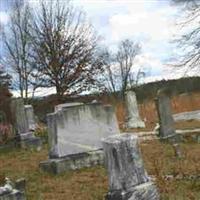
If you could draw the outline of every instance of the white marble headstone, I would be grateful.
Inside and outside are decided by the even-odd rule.
[[[138,107],[135,92],[131,91],[127,91],[126,94],[125,98],[126,102],[127,116],[128,114],[127,119],[127,128],[144,128],[145,126],[144,122],[141,119],[139,115]]]
[[[111,106],[104,106],[100,104],[83,104],[79,105],[72,105],[70,108],[69,106],[55,112],[47,115],[48,125],[48,130],[50,151],[49,156],[52,158],[59,157],[63,157],[69,155],[75,154],[82,153],[95,150],[102,149],[101,138],[120,133],[118,126],[117,121],[114,110]]]

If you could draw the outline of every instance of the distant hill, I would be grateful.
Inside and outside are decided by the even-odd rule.
[[[151,102],[156,96],[157,91],[162,88],[164,88],[168,90],[170,94],[170,95],[175,96],[179,94],[186,93],[191,93],[196,91],[200,91],[200,77],[192,77],[188,78],[183,78],[175,80],[164,80],[145,84],[133,89],[136,93],[137,95],[137,99],[139,104],[143,103],[144,100],[148,100],[148,98]],[[54,111],[54,106],[61,103],[72,102],[86,102],[84,103],[90,102],[95,99],[101,102],[115,105],[121,102],[121,98],[120,98],[119,94],[112,95],[104,93],[105,94],[95,94],[85,95],[74,97],[64,97],[61,101],[56,98],[56,95],[52,95],[43,97],[43,98],[32,99],[31,98],[29,103],[33,105],[36,113],[38,117],[41,121],[46,122],[46,114]]]
[[[196,76],[198,77],[191,77],[178,79],[172,80],[160,80],[162,81],[153,82],[145,84],[133,89],[136,92],[138,101],[142,101],[149,98],[153,98],[156,97],[157,92],[159,89],[163,89],[165,88],[169,93],[172,96],[184,93],[189,93],[197,91],[200,91],[200,77]]]

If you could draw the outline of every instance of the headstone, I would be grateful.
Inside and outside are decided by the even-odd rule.
[[[34,131],[36,129],[36,125],[34,113],[33,106],[31,105],[26,105],[24,106],[25,110],[25,114],[28,121],[29,132],[30,131]]]
[[[113,109],[110,105],[104,106],[98,103],[92,103],[88,104],[74,104],[70,106],[68,105],[59,109],[55,112],[47,115],[48,126],[49,150],[49,159],[46,161],[40,162],[40,168],[45,171],[50,173],[57,174],[70,170],[80,169],[84,167],[89,167],[97,165],[102,165],[104,161],[103,156],[102,146],[101,139],[110,135],[120,133],[118,126],[116,117]]]
[[[23,99],[19,98],[15,99],[12,99],[11,106],[12,120],[16,131],[16,135],[18,142],[19,146],[23,148],[35,148],[40,151],[42,143],[40,139],[41,138],[35,137],[33,132],[29,130],[29,126],[24,104]]]
[[[24,105],[23,99],[19,98],[17,99],[12,99],[11,104],[11,106],[12,118],[15,125],[16,130],[18,134],[25,134],[29,132],[28,120],[26,116]]]
[[[160,124],[159,130],[159,134],[161,138],[167,138],[171,136],[175,135],[175,129],[174,120],[172,116],[171,105],[170,99],[168,95],[163,90],[159,90],[157,94],[156,105],[159,121],[159,126]]]
[[[105,137],[110,135],[119,133],[119,130],[116,118],[114,113],[114,109],[110,106],[104,106],[100,104],[74,104],[70,106],[63,107],[55,112],[47,115],[48,127],[48,131],[50,151],[49,158],[55,158],[64,157],[68,155],[76,154],[81,153],[98,150],[102,148],[101,142],[101,138]]]
[[[137,105],[137,101],[136,97],[135,92],[131,91],[127,91],[125,97],[127,113],[128,114],[127,119],[128,120],[127,123],[127,128],[144,128],[145,126],[144,122],[141,119],[139,115],[138,107]]]
[[[120,135],[116,135],[108,137],[102,140],[105,158],[105,162],[108,173],[109,185],[109,191],[105,199],[108,200],[158,200],[159,196],[155,185],[148,176],[143,164],[140,151],[138,147],[138,137],[131,134],[122,134]]]

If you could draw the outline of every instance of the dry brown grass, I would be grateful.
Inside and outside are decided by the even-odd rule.
[[[175,126],[177,130],[178,129],[191,129],[200,128],[200,121],[196,120],[190,120],[186,121],[182,121],[176,122]]]
[[[152,174],[156,176],[156,183],[158,187],[161,194],[162,199],[170,199],[190,200],[188,199],[195,200],[200,200],[200,179],[195,180],[175,180],[177,179],[168,180],[164,179],[164,175],[172,175],[175,177],[188,177],[192,175],[196,176],[200,176],[200,144],[193,143],[187,144],[181,144],[181,150],[183,155],[183,159],[179,159],[175,157],[175,154],[172,146],[169,144],[160,143],[159,141],[152,141],[146,142],[141,144],[141,148],[145,166],[149,174]]]
[[[39,162],[47,159],[47,149],[45,149],[40,152],[32,151],[19,150],[15,150],[7,152],[0,152],[0,172],[1,176],[9,177],[14,180],[18,178],[24,177],[27,182],[27,199],[30,200],[80,200],[92,200],[96,199],[98,200],[102,200],[103,197],[107,190],[107,179],[105,171],[102,167],[98,167],[71,172],[66,173],[56,176],[50,175],[39,170],[38,166]]]
[[[27,199],[30,200],[95,200],[103,200],[108,188],[107,177],[105,169],[101,166],[88,169],[79,170],[74,172],[69,172],[56,176],[50,175],[39,170],[38,165],[40,161],[47,159],[47,150],[45,147],[41,152],[20,150],[11,150],[7,152],[0,152],[0,175],[10,177],[14,180],[18,178],[25,177],[27,181]],[[177,181],[173,180],[164,180],[162,176],[167,174],[182,175],[200,174],[200,144],[191,143],[189,144],[182,144],[181,146],[184,156],[183,160],[175,158],[173,149],[171,145],[162,143],[158,141],[152,141],[150,142],[141,143],[141,148],[144,162],[149,174],[154,174],[157,178],[156,185],[157,183],[163,199],[178,200],[184,200],[188,199],[195,200],[200,200],[200,181],[187,181],[181,180]]]
[[[200,96],[200,92],[192,92],[194,93],[187,94],[183,94],[172,97],[171,102],[173,114],[178,113],[189,111],[200,110],[200,100],[199,102]],[[146,128],[141,130],[153,130],[154,127],[158,120],[158,119],[155,106],[154,99],[147,99],[149,100],[145,100],[142,104],[139,104],[139,109],[140,115],[142,119],[145,119]],[[116,108],[116,113],[120,128],[123,129],[123,123],[124,125],[126,115],[125,108],[122,102],[117,102],[116,104],[115,102]]]

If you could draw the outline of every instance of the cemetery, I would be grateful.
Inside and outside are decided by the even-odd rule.
[[[0,32],[2,36],[0,56],[1,60],[0,65],[0,200],[200,200],[200,115],[199,36],[199,28],[200,4],[195,0],[190,2],[186,1],[167,0],[163,4],[159,1],[102,1],[77,1],[59,0],[45,1],[3,0],[0,11]],[[181,19],[186,21],[181,24],[187,29],[180,32],[171,23]],[[174,39],[174,31],[179,39]],[[178,17],[181,12],[183,16]]]
[[[33,135],[37,130],[37,123],[32,105],[25,106],[22,99],[13,99],[11,102],[11,111],[14,103],[15,104],[13,113],[20,112],[20,118],[16,117],[14,125],[16,128],[16,145],[11,148],[1,148],[0,153],[1,163],[0,167],[1,171],[1,183],[4,183],[5,176],[9,176],[13,181],[23,178],[26,180],[26,190],[15,190],[10,195],[21,195],[20,199],[53,199],[59,196],[59,199],[63,199],[67,196],[71,199],[100,199],[104,198],[109,200],[118,199],[164,199],[168,197],[186,199],[192,197],[198,199],[199,195],[198,189],[200,181],[199,172],[199,164],[200,130],[197,122],[200,121],[198,117],[198,110],[194,111],[172,114],[172,110],[171,97],[166,94],[164,89],[158,92],[154,102],[158,118],[158,122],[159,126],[154,130],[144,129],[144,123],[140,115],[142,106],[138,105],[135,93],[132,91],[127,91],[126,104],[123,111],[128,115],[124,119],[125,130],[119,126],[119,116],[116,117],[116,106],[96,102],[86,103],[75,102],[55,105],[53,113],[47,113],[47,127],[48,141],[41,143],[41,139]],[[127,127],[127,122],[133,119],[134,127]],[[192,130],[191,125],[187,128],[187,123],[194,123],[195,127]],[[38,149],[38,142],[34,142],[35,139],[40,140]],[[20,136],[26,133],[26,137]],[[25,110],[28,108],[29,115]],[[180,123],[182,123],[182,128],[180,128]],[[134,156],[130,160],[129,156]],[[179,127],[176,129],[177,123]]]

